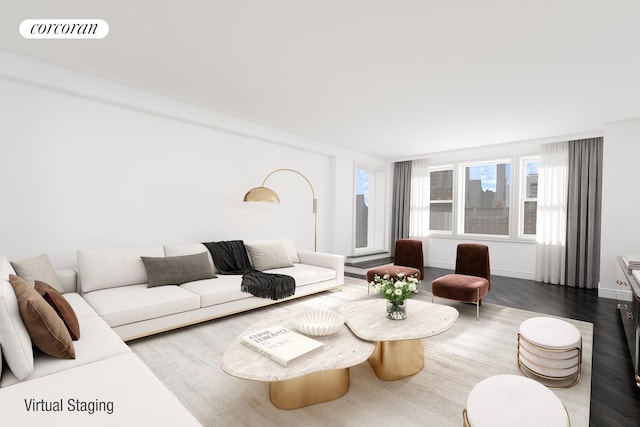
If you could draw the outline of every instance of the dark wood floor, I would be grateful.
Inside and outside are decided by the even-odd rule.
[[[635,384],[631,359],[617,305],[617,300],[598,298],[596,290],[584,290],[561,286],[538,283],[534,281],[497,276],[492,276],[492,288],[484,302],[495,304],[590,322],[594,324],[590,426],[640,426],[640,391]],[[432,280],[450,272],[444,269],[426,268],[424,284],[429,288]]]

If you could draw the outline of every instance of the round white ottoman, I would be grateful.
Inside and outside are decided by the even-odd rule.
[[[465,426],[476,427],[499,427],[503,426],[536,427],[566,427],[570,425],[569,417],[563,404],[553,392],[543,385],[531,379],[516,375],[500,375],[490,377],[478,383],[468,395],[467,406],[463,413]]]
[[[580,377],[582,353],[582,343],[581,334],[575,326],[563,320],[547,317],[536,317],[525,320],[521,323],[518,336],[518,366],[521,373],[526,376],[543,381],[545,385],[556,387],[570,387],[576,384]]]

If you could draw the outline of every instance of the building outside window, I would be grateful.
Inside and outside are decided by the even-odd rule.
[[[448,167],[440,170],[432,170],[430,173],[430,194],[429,217],[429,229],[435,231],[453,231],[453,167]]]
[[[467,165],[463,167],[464,175],[463,183],[464,187],[462,230],[464,234],[475,234],[509,236],[511,165],[510,161],[498,161],[489,163]]]
[[[523,187],[520,193],[522,198],[521,209],[522,214],[519,228],[520,232],[523,236],[535,237],[536,233],[537,209],[538,179],[538,157],[533,158],[522,158],[521,172],[522,176],[521,180]]]
[[[358,249],[368,247],[369,233],[369,190],[370,172],[366,169],[357,168],[355,176],[355,235],[355,248]]]
[[[386,191],[385,184],[386,170],[385,166],[360,163],[354,163],[354,188],[353,227],[354,231],[352,239],[353,245],[352,249],[354,255],[361,255],[378,252],[383,249],[385,240],[385,207]]]

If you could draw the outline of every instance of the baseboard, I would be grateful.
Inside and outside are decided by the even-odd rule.
[[[632,295],[630,291],[618,291],[618,290],[598,288],[598,297],[616,300],[625,301],[632,301]]]
[[[535,273],[515,270],[501,269],[497,269],[491,268],[491,274],[493,275],[507,277],[511,277],[520,279],[531,280],[535,280]],[[430,261],[425,267],[441,268],[443,269],[454,270],[456,265],[450,263],[442,262],[434,262]]]

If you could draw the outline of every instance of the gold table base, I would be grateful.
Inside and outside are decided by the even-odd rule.
[[[272,402],[278,409],[295,409],[314,404],[329,401],[343,396],[348,390],[350,383],[350,368],[345,368],[333,370],[314,372],[303,376],[291,379],[273,382],[269,383],[269,395]]]
[[[424,338],[420,339],[416,339],[392,341],[384,341],[378,342],[375,350],[368,360],[378,377],[383,380],[390,381],[401,379],[415,374],[422,370],[424,366]]]

